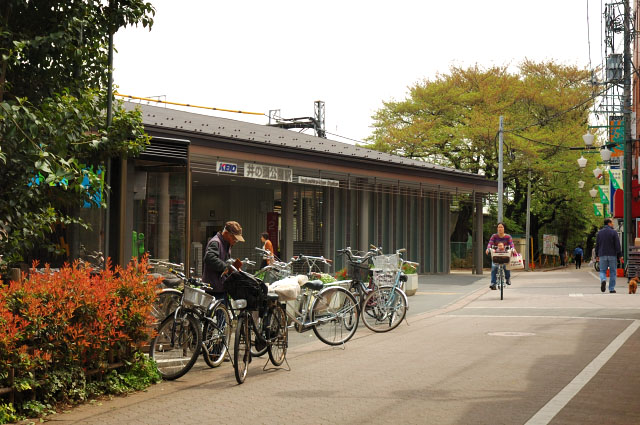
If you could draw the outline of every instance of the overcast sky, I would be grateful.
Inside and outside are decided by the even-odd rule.
[[[451,66],[471,66],[516,65],[525,58],[537,61],[548,60],[584,67],[589,67],[589,37],[591,42],[591,61],[593,68],[602,62],[601,0],[538,0],[534,2],[520,0],[388,1],[322,0],[270,1],[150,0],[156,9],[155,23],[152,30],[134,27],[121,30],[115,36],[114,80],[120,93],[143,97],[164,95],[168,101],[267,114],[270,109],[280,109],[283,118],[313,116],[314,101],[323,100],[326,105],[326,128],[328,132],[359,140],[371,135],[371,115],[387,100],[405,99],[409,85],[448,71]],[[210,112],[212,115],[266,124],[267,117]],[[591,30],[588,38],[587,5]]]

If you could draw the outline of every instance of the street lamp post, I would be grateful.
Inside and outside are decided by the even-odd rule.
[[[632,181],[631,177],[632,171],[632,167],[631,124],[631,55],[630,46],[631,42],[630,19],[630,0],[624,0],[624,80],[623,101],[624,135],[624,148],[623,152],[624,156],[623,179],[624,209],[623,217],[624,231],[624,240],[623,245],[625,264],[628,259],[628,248],[633,245],[633,237],[631,228],[632,216],[631,199]]]

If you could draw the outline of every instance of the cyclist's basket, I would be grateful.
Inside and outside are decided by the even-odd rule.
[[[247,303],[247,308],[254,310],[262,307],[266,302],[267,286],[257,278],[243,271],[238,271],[230,274],[224,282],[223,287],[230,297],[235,300],[240,299],[245,299]]]
[[[392,254],[388,255],[381,255],[373,257],[374,269],[381,270],[385,272],[396,272],[399,267],[399,258],[398,254]]]
[[[495,264],[506,264],[508,267],[510,260],[511,254],[510,250],[506,250],[505,252],[497,252],[493,249],[491,249],[491,254],[492,262]]]
[[[189,306],[197,306],[201,307],[206,308],[210,305],[214,298],[212,295],[207,294],[204,290],[197,288],[193,288],[185,284],[183,295],[183,303]]]
[[[368,261],[360,263],[349,263],[350,278],[357,281],[364,282],[369,282],[370,269]]]

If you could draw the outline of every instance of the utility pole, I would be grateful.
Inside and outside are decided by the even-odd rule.
[[[530,206],[531,184],[531,169],[528,172],[528,185],[527,189],[526,212],[526,221],[525,244],[525,270],[529,271],[530,257],[529,247],[530,231]]]
[[[623,230],[624,232],[623,245],[624,258],[626,263],[628,259],[628,248],[633,245],[632,225],[631,191],[632,187],[632,164],[631,121],[631,55],[630,46],[631,42],[630,19],[631,15],[630,10],[630,0],[624,0],[624,55],[623,53],[624,70],[623,109],[624,137],[624,154],[623,181],[624,205]]]
[[[503,129],[503,116],[499,116],[499,154],[498,161],[499,159],[498,170],[498,212],[497,221],[502,223],[503,219]]]

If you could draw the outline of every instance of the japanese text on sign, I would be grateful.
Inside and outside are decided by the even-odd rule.
[[[292,182],[293,180],[292,176],[293,174],[291,169],[267,165],[248,163],[244,163],[244,177],[279,181],[286,182]]]

